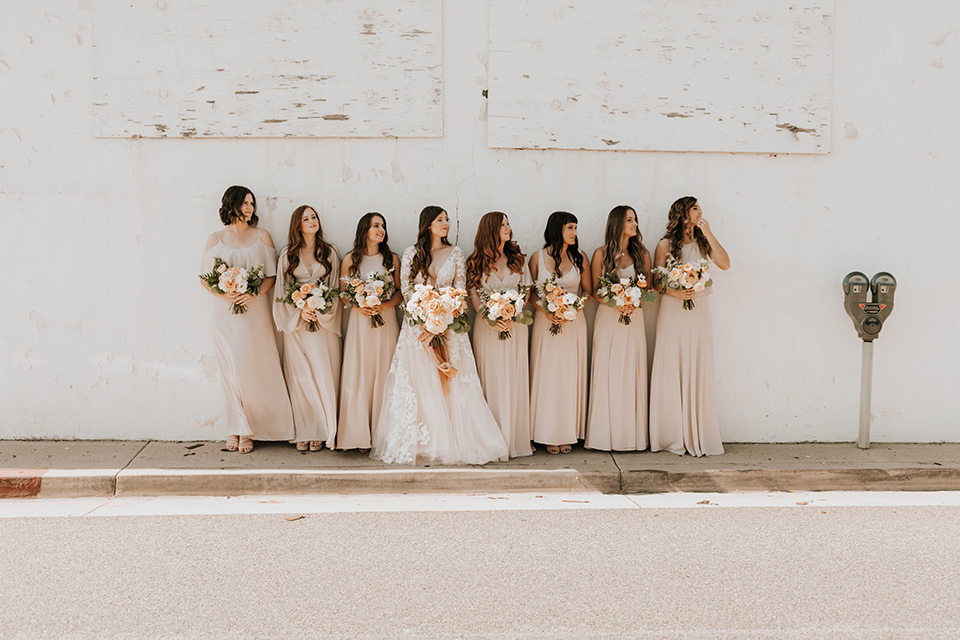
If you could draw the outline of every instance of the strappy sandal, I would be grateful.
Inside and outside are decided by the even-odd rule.
[[[225,450],[231,452],[237,452],[239,445],[239,435],[231,435],[227,438],[225,446]]]
[[[297,451],[304,452],[308,451],[309,449],[309,444],[306,440],[302,442],[297,442],[295,443]]]
[[[318,452],[322,450],[323,446],[323,441],[310,441],[309,444],[309,452]]]
[[[568,454],[572,452],[572,446],[568,444],[564,444],[566,445],[561,445],[559,451],[564,454]]]
[[[254,447],[252,439],[248,437],[244,436],[240,436],[239,441],[239,445],[238,449],[241,454],[246,454],[252,452]]]
[[[358,451],[359,453],[364,454],[366,454],[370,452],[369,448],[359,448]]]
[[[556,455],[560,453],[560,447],[557,445],[546,445],[546,449],[547,453],[554,455]]]

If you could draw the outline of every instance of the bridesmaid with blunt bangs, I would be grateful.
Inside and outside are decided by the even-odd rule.
[[[283,333],[283,366],[294,417],[295,442],[298,451],[320,451],[325,442],[328,448],[333,448],[337,430],[337,402],[339,386],[341,357],[340,330],[340,303],[338,298],[332,298],[333,309],[324,314],[275,301],[273,309],[276,328]],[[299,285],[321,281],[333,289],[338,285],[339,257],[336,249],[325,241],[318,214],[312,207],[303,204],[292,213],[288,233],[288,244],[280,252],[277,269],[284,284],[295,283]],[[307,331],[308,322],[315,322],[320,327],[316,332]]]
[[[548,454],[570,453],[573,444],[584,437],[587,405],[587,332],[586,321],[581,311],[572,322],[545,311],[534,293],[531,297],[537,309],[532,330],[530,363],[531,367],[531,417],[534,441],[547,445]],[[542,283],[552,275],[565,291],[581,296],[592,296],[591,268],[587,256],[578,248],[577,219],[572,213],[557,211],[549,217],[544,233],[545,246],[531,256],[529,263],[531,274],[536,283]],[[559,335],[551,335],[549,330],[552,323],[563,328]]]
[[[632,307],[623,311],[631,321],[627,324],[620,323],[621,310],[609,307],[597,297],[599,305],[594,326],[589,409],[585,446],[590,449],[624,451],[641,451],[647,448],[647,353],[643,311]],[[593,287],[595,292],[603,275],[611,275],[616,280],[643,277],[648,284],[651,280],[651,257],[642,242],[636,212],[632,207],[621,205],[612,209],[607,218],[604,245],[594,252],[592,262]]]
[[[473,251],[467,260],[467,285],[474,310],[478,312],[473,329],[473,343],[478,372],[487,402],[501,430],[511,458],[532,455],[530,431],[529,367],[528,354],[528,327],[509,320],[500,320],[494,328],[480,315],[480,301],[477,291],[483,289],[498,291],[516,290],[533,284],[525,256],[515,241],[507,216],[500,212],[489,212],[482,217],[478,226]],[[505,340],[498,339],[501,331],[510,332],[511,337]]]
[[[224,392],[227,433],[226,451],[253,452],[253,440],[276,440],[289,441],[294,435],[291,407],[283,380],[270,311],[270,292],[276,280],[276,253],[269,232],[257,228],[256,201],[253,193],[245,187],[236,185],[227,189],[223,195],[219,215],[225,228],[209,236],[202,255],[201,270],[206,273],[212,270],[216,258],[220,258],[230,267],[252,268],[262,264],[264,277],[258,296],[247,294],[218,294],[204,285],[204,289],[216,297],[216,304],[211,307],[212,332]],[[241,305],[247,312],[240,314],[232,314],[233,304]]]
[[[340,278],[365,278],[394,269],[392,276],[396,288],[392,297],[376,308],[354,308],[350,310],[345,344],[341,386],[342,390],[337,448],[342,450],[355,449],[366,452],[370,449],[374,432],[379,419],[386,380],[399,333],[399,329],[395,308],[402,300],[399,278],[400,260],[389,248],[386,219],[381,213],[371,212],[361,217],[357,225],[352,251],[345,255],[340,271]],[[370,318],[379,313],[385,324],[373,327]]]

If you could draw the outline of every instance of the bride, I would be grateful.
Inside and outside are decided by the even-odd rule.
[[[482,464],[495,460],[507,460],[508,451],[496,421],[485,401],[467,334],[456,334],[449,330],[446,334],[450,364],[456,371],[445,392],[441,383],[436,357],[419,340],[421,329],[404,321],[386,383],[383,405],[372,445],[371,457],[388,463],[413,464],[420,462],[438,462],[444,464]],[[465,259],[462,251],[447,240],[450,225],[446,211],[437,206],[428,206],[420,213],[418,238],[415,245],[405,249],[401,263],[400,283],[404,297],[408,300],[416,284],[430,284],[436,287],[465,287],[466,277]]]

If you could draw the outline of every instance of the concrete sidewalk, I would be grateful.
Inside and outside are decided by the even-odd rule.
[[[300,453],[287,443],[258,443],[255,451],[248,455],[226,452],[220,442],[100,441],[0,441],[0,498],[203,495],[208,496],[278,494],[557,491],[594,490],[625,493],[838,490],[960,490],[960,444],[879,444],[862,451],[853,444],[728,444],[723,456],[696,458],[661,452],[607,453],[577,448],[569,455],[548,455],[541,446],[534,456],[482,466],[437,467],[385,465],[355,451]]]

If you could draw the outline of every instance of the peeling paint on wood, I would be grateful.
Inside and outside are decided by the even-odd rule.
[[[490,0],[488,146],[511,148],[604,149],[629,150],[702,151],[785,153],[829,153],[830,145],[834,0],[799,0],[787,3],[764,0],[653,0],[646,2],[620,2],[613,0],[569,0],[560,11],[552,0]]]
[[[283,0],[267,3],[245,0],[229,3],[212,0],[169,4],[162,10],[157,3],[115,3],[108,0],[93,0],[93,109],[97,137],[438,137],[442,135],[441,70],[441,0],[381,0],[375,3],[352,0],[317,3]]]

